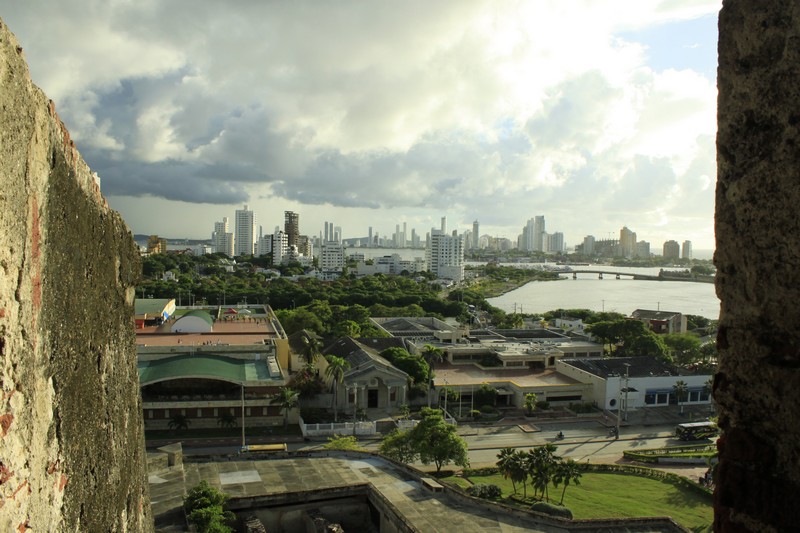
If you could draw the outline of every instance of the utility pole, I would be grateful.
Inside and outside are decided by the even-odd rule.
[[[628,403],[629,381],[629,373],[630,363],[624,363],[626,368],[625,381],[625,386],[624,390],[625,394],[624,413],[624,418],[627,423],[628,417],[627,419],[628,411]]]
[[[244,381],[241,384],[241,407],[242,411],[241,415],[242,419],[242,450],[246,450],[245,424],[245,406],[244,385]]]

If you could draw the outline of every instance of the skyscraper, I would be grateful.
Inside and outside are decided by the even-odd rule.
[[[683,243],[682,248],[682,252],[681,257],[684,259],[692,259],[692,242],[686,239]]]
[[[544,234],[546,230],[545,225],[545,221],[544,216],[535,216],[534,222],[533,233],[533,250],[538,251],[543,251],[545,247],[544,246]]]
[[[480,236],[479,233],[479,221],[475,220],[473,223],[472,236],[472,249],[477,250],[479,247]]]
[[[664,243],[663,248],[663,258],[666,259],[676,260],[679,259],[680,251],[680,246],[678,242],[673,240],[669,240]]]
[[[564,251],[564,236],[562,232],[556,232],[548,236],[548,252],[556,253],[560,253]]]
[[[254,255],[254,245],[256,241],[255,226],[255,212],[248,210],[248,205],[244,205],[244,208],[235,212],[234,256],[245,255]]]
[[[595,251],[595,237],[591,235],[586,235],[583,240],[583,254],[589,256],[594,255]]]
[[[298,246],[299,242],[299,214],[292,211],[285,211],[285,216],[284,231],[287,236],[288,242],[288,246]]]
[[[463,239],[457,235],[456,231],[450,236],[436,229],[432,229],[430,234],[429,245],[426,251],[426,258],[428,262],[428,267],[430,271],[440,278],[447,279],[451,279],[456,282],[462,282],[464,275],[464,258]]]
[[[215,222],[214,226],[214,230],[212,234],[212,241],[215,253],[223,253],[230,257],[234,257],[234,235],[229,230],[229,217],[223,217],[222,221]]]
[[[620,231],[620,252],[623,257],[630,258],[634,256],[636,245],[636,233],[624,226]]]

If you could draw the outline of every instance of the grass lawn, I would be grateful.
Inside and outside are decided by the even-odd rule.
[[[713,520],[713,511],[711,505],[711,497],[682,488],[664,480],[659,480],[641,476],[621,474],[587,472],[581,477],[580,485],[568,485],[563,504],[570,509],[576,519],[628,517],[670,516],[681,525],[695,531],[707,531]],[[468,476],[471,483],[488,483],[497,485],[502,489],[504,498],[513,495],[512,483],[498,474],[484,476]],[[563,486],[549,489],[550,498],[556,502],[560,501]],[[523,488],[518,486],[518,497],[522,500]],[[529,485],[527,494],[531,496],[533,492]],[[529,503],[533,503],[533,499],[529,497]],[[446,478],[446,482],[455,478]]]

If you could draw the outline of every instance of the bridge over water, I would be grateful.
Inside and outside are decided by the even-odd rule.
[[[602,270],[583,268],[573,269],[559,273],[563,275],[572,275],[572,279],[577,279],[579,274],[596,274],[599,279],[604,279],[604,276],[614,276],[617,280],[623,277],[638,280],[665,281],[678,281],[708,283],[714,283],[715,276],[690,275],[686,276],[663,271],[656,275],[650,275],[637,273],[613,271]]]

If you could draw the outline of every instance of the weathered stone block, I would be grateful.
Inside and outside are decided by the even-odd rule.
[[[134,287],[141,268],[131,234],[118,214],[110,210],[51,102],[31,81],[20,45],[0,19],[0,531],[152,531],[132,319]]]

